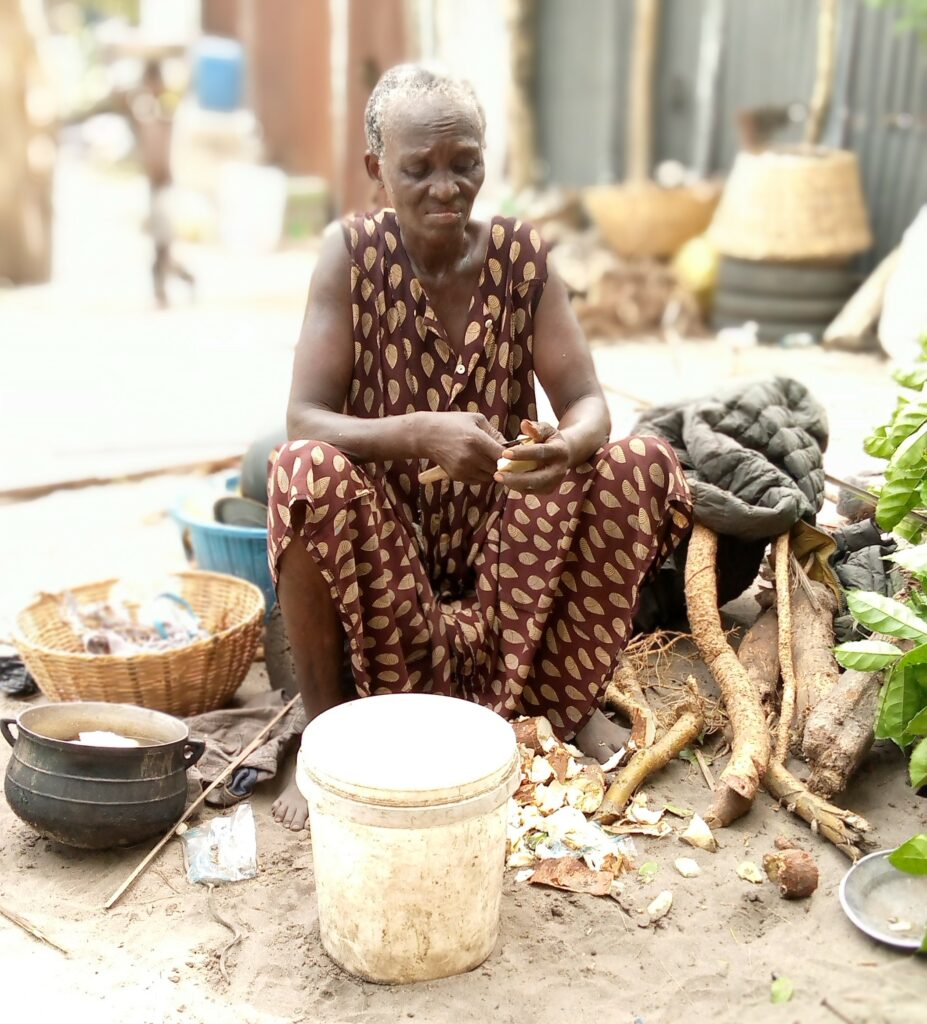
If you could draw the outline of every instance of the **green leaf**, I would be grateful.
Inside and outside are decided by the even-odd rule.
[[[879,458],[888,459],[893,455],[896,445],[888,439],[888,427],[884,426],[880,426],[874,430],[864,441],[863,445],[865,452],[874,457]]]
[[[927,833],[922,833],[913,837],[893,851],[888,858],[891,864],[898,869],[908,874],[921,875],[927,874]]]
[[[887,556],[887,559],[916,575],[927,573],[927,544],[923,544],[912,547],[905,548]]]
[[[924,457],[927,450],[927,421],[922,426],[904,440],[897,448],[890,461],[890,466],[902,469],[911,469],[918,466],[923,470]]]
[[[882,694],[876,726],[876,736],[881,739],[890,739],[903,748],[909,745],[916,737],[907,731],[910,724],[927,704],[927,644],[922,644],[904,656],[895,666]]]
[[[927,783],[927,738],[923,738],[917,745],[912,752],[909,765],[909,775],[912,787],[917,790]]]
[[[648,883],[652,881],[659,870],[659,864],[654,861],[648,861],[641,865],[638,871],[638,875],[643,882]]]
[[[888,433],[888,439],[894,446],[898,445],[922,426],[927,419],[927,398],[922,398],[909,402],[895,412]]]
[[[892,664],[902,656],[902,652],[892,644],[885,641],[869,640],[863,640],[844,643],[835,648],[835,657],[839,664],[845,668],[865,672],[876,672]]]
[[[879,494],[876,512],[876,518],[880,526],[886,530],[892,530],[903,520],[906,515],[920,504],[920,490],[924,472],[923,468],[905,469],[890,464],[885,480]]]
[[[874,592],[854,591],[847,594],[847,603],[850,611],[858,622],[877,632],[897,638],[906,639],[927,640],[927,622],[917,616],[901,602]]]
[[[791,1000],[794,993],[794,986],[790,979],[783,976],[778,976],[772,982],[770,988],[770,1002],[773,1004],[780,1004],[785,1003]]]
[[[670,803],[664,804],[664,810],[677,817],[684,818],[692,817],[694,812],[690,809],[682,806]]]
[[[920,389],[927,380],[927,365],[916,365],[909,368],[900,368],[895,370],[892,375],[893,380],[901,386],[911,388]]]
[[[906,726],[906,731],[913,736],[927,736],[927,707],[925,707],[908,722]]]

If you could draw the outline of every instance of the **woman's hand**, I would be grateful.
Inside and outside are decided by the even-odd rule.
[[[419,432],[420,448],[424,457],[442,467],[447,473],[450,479],[470,484],[491,482],[496,472],[498,459],[503,455],[505,439],[482,414],[458,412],[415,413],[416,428]]]
[[[571,453],[567,442],[558,429],[549,424],[523,420],[521,424],[522,431],[531,438],[531,442],[507,450],[507,456],[513,461],[535,463],[534,467],[528,470],[496,473],[495,480],[513,491],[536,493],[549,493],[557,489],[563,481],[570,466]]]

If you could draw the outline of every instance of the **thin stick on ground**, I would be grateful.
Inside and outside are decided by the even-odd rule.
[[[765,716],[758,693],[725,637],[718,608],[717,579],[717,535],[702,524],[696,523],[690,540],[685,570],[686,597],[692,634],[703,660],[718,683],[731,724],[733,735],[731,756],[718,782],[712,807],[706,816],[709,825],[720,827],[729,824],[749,810],[769,761],[770,741]]]
[[[246,759],[255,750],[262,745],[275,726],[292,710],[301,699],[298,693],[256,735],[240,754],[226,766],[213,782],[192,802],[179,819],[139,864],[103,905],[103,909],[108,910],[114,906],[157,857],[183,824],[202,806],[209,794],[226,780]]]
[[[653,774],[678,755],[680,751],[698,736],[704,724],[704,720],[698,709],[690,709],[683,712],[670,729],[649,748],[637,752],[626,766],[620,770],[615,780],[609,788],[594,820],[602,824],[611,824],[619,818],[636,790]]]
[[[784,532],[776,541],[775,554],[776,591],[778,621],[778,645],[779,663],[783,684],[780,715],[773,758],[781,764],[788,755],[791,726],[795,707],[797,687],[792,654],[792,632],[789,534]]]
[[[712,773],[701,751],[696,747],[694,754],[697,764],[710,791],[714,792],[716,788],[716,784]]]
[[[0,905],[0,914],[16,926],[37,940],[52,947],[66,956],[70,956],[70,952],[52,939],[42,930],[22,916],[7,907]]]
[[[220,953],[219,962],[220,972],[228,985],[230,981],[226,965],[226,958],[231,949],[242,941],[244,934],[240,929],[219,912],[214,903],[214,885],[210,884],[208,888],[207,905],[213,918],[221,925],[232,932],[233,937]]]

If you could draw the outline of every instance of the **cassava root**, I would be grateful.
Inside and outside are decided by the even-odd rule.
[[[731,724],[733,735],[731,756],[718,782],[713,805],[705,818],[711,827],[726,826],[749,809],[769,762],[770,743],[765,714],[756,688],[726,639],[721,625],[717,589],[717,535],[704,525],[696,522],[690,539],[685,570],[685,587],[690,627],[701,657],[718,683]]]

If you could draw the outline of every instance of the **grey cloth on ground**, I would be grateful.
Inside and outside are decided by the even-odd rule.
[[[229,708],[205,713],[185,719],[192,737],[205,739],[206,750],[191,774],[197,771],[204,786],[213,782],[229,764],[233,762],[263,727],[272,720],[289,699],[282,690],[270,690],[259,694],[240,708]],[[233,805],[251,794],[256,784],[274,778],[291,738],[301,734],[306,725],[305,713],[299,702],[274,728],[263,744],[256,748],[222,785],[217,787],[206,800],[208,805],[224,807]]]
[[[636,423],[633,433],[655,434],[670,441],[680,459],[693,494],[695,519],[720,534],[751,540],[769,539],[788,531],[800,518],[811,522],[823,504],[825,481],[822,456],[829,440],[826,412],[803,384],[789,378],[779,377],[738,386],[718,394],[649,409]]]

